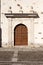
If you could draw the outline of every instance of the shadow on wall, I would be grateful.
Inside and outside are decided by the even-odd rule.
[[[2,31],[0,27],[0,48],[2,45]]]

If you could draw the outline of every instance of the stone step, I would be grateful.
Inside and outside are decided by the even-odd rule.
[[[10,49],[10,50],[4,50],[2,51],[2,50],[0,51],[0,65],[43,65],[42,61],[43,62],[43,50],[35,50],[35,49],[34,50],[33,49],[28,49],[28,50],[26,49],[26,50],[23,48],[23,49],[19,49],[19,50],[18,49],[14,49],[12,50]],[[3,61],[5,61],[5,63],[3,63]],[[9,61],[12,61],[9,63]],[[1,62],[2,61],[2,63]],[[8,62],[7,61],[8,61]],[[23,61],[23,62],[22,62]],[[35,62],[34,62],[35,61]],[[40,61],[40,62],[39,61]],[[7,62],[7,63],[6,63]],[[12,63],[13,62],[13,63]]]
[[[38,62],[34,61],[36,62],[31,61],[27,62],[21,61],[23,62],[18,61],[20,62],[0,62],[0,65],[43,65],[43,62],[41,62],[39,61],[40,62],[36,61]]]
[[[14,62],[18,60],[17,58],[12,58],[13,63]]]
[[[18,61],[43,61],[43,51],[18,51]]]
[[[16,53],[13,51],[0,51],[0,61],[10,61],[14,58],[16,60],[15,58],[17,58],[17,53]]]
[[[0,61],[10,61],[14,53],[13,51],[0,51]]]
[[[13,58],[17,58],[18,56],[18,54],[14,54],[13,57]]]
[[[0,51],[0,61],[11,61],[14,57],[15,60],[18,59],[18,61],[35,61],[33,60],[38,61],[43,61],[43,51],[19,51],[16,53],[13,51]]]

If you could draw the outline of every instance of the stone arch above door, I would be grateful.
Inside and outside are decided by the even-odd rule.
[[[19,24],[15,26],[17,27],[14,28],[14,45],[28,45],[28,32],[27,27],[23,24]]]

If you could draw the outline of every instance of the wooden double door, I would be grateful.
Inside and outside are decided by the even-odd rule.
[[[27,28],[24,24],[20,24],[16,26],[14,30],[14,45],[27,45],[28,43],[28,37]]]

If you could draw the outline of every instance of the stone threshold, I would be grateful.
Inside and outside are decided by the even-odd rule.
[[[0,63],[42,63],[43,65],[43,61],[14,61],[16,62],[12,61],[0,61]]]
[[[13,47],[2,47],[1,46],[0,51],[16,51],[14,50],[19,51],[43,51],[43,47],[35,47],[23,46],[15,46]]]

